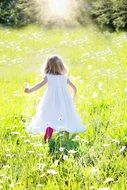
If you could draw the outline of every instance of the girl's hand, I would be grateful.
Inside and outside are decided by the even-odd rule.
[[[31,92],[30,87],[29,89],[28,87],[24,89],[25,94],[26,93],[30,93]]]

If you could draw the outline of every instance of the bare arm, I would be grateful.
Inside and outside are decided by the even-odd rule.
[[[43,86],[47,83],[47,77],[45,75],[44,79],[32,87],[30,88],[25,88],[24,91],[26,93],[30,93],[37,90]]]
[[[75,97],[77,93],[77,89],[75,85],[69,80],[71,79],[67,79],[67,82],[71,88],[72,88],[74,93],[74,97]]]

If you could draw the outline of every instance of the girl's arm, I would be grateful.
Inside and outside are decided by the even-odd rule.
[[[75,97],[77,93],[77,89],[75,85],[69,80],[71,79],[67,79],[67,82],[71,88],[72,88],[74,93],[74,97]]]
[[[32,87],[30,88],[25,88],[24,91],[26,93],[30,93],[34,91],[35,91],[43,86],[47,83],[47,77],[45,76],[43,80]]]

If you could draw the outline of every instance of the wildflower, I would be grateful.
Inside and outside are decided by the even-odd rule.
[[[68,156],[67,155],[63,155],[63,160],[68,160]]]
[[[122,148],[118,151],[121,153],[127,150],[127,147],[126,146],[122,146]]]
[[[7,167],[7,169],[10,168],[10,165],[5,165],[2,167],[6,169]]]
[[[78,151],[72,150],[67,151],[71,154],[74,154]]]
[[[16,131],[15,132],[11,132],[12,135],[18,135],[20,133]]]
[[[98,97],[98,95],[95,91],[92,96],[93,100],[94,99]]]
[[[107,178],[105,181],[105,183],[109,183],[114,181],[114,179],[112,178]]]
[[[11,188],[14,187],[14,183],[13,183],[9,185]]]
[[[45,186],[41,184],[37,184],[36,187],[43,187]]]
[[[31,154],[35,152],[33,151],[27,151],[27,153]]]
[[[65,148],[66,147],[60,147],[59,150],[61,152],[63,152]]]
[[[58,166],[59,162],[59,160],[55,160],[54,162],[54,166]]]
[[[92,169],[92,173],[98,173],[99,171],[100,170],[96,167],[93,167]]]
[[[78,140],[80,140],[80,136],[76,135],[75,139]]]
[[[38,164],[39,169],[43,169],[45,166],[45,164],[43,163],[39,163],[41,164]]]
[[[104,144],[101,146],[106,147],[110,146],[110,144]]]
[[[127,86],[124,90],[125,93],[127,93]]]
[[[58,174],[58,172],[52,169],[47,170],[47,173],[50,174],[54,175]]]
[[[24,140],[24,142],[28,143],[32,142],[28,139]]]
[[[88,70],[91,70],[92,69],[92,65],[88,65]]]
[[[110,188],[109,187],[106,187],[102,188],[97,189],[99,190],[110,190]]]

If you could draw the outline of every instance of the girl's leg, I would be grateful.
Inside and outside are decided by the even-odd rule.
[[[44,137],[44,140],[45,142],[51,138],[53,133],[53,129],[51,127],[47,127],[46,130]]]

